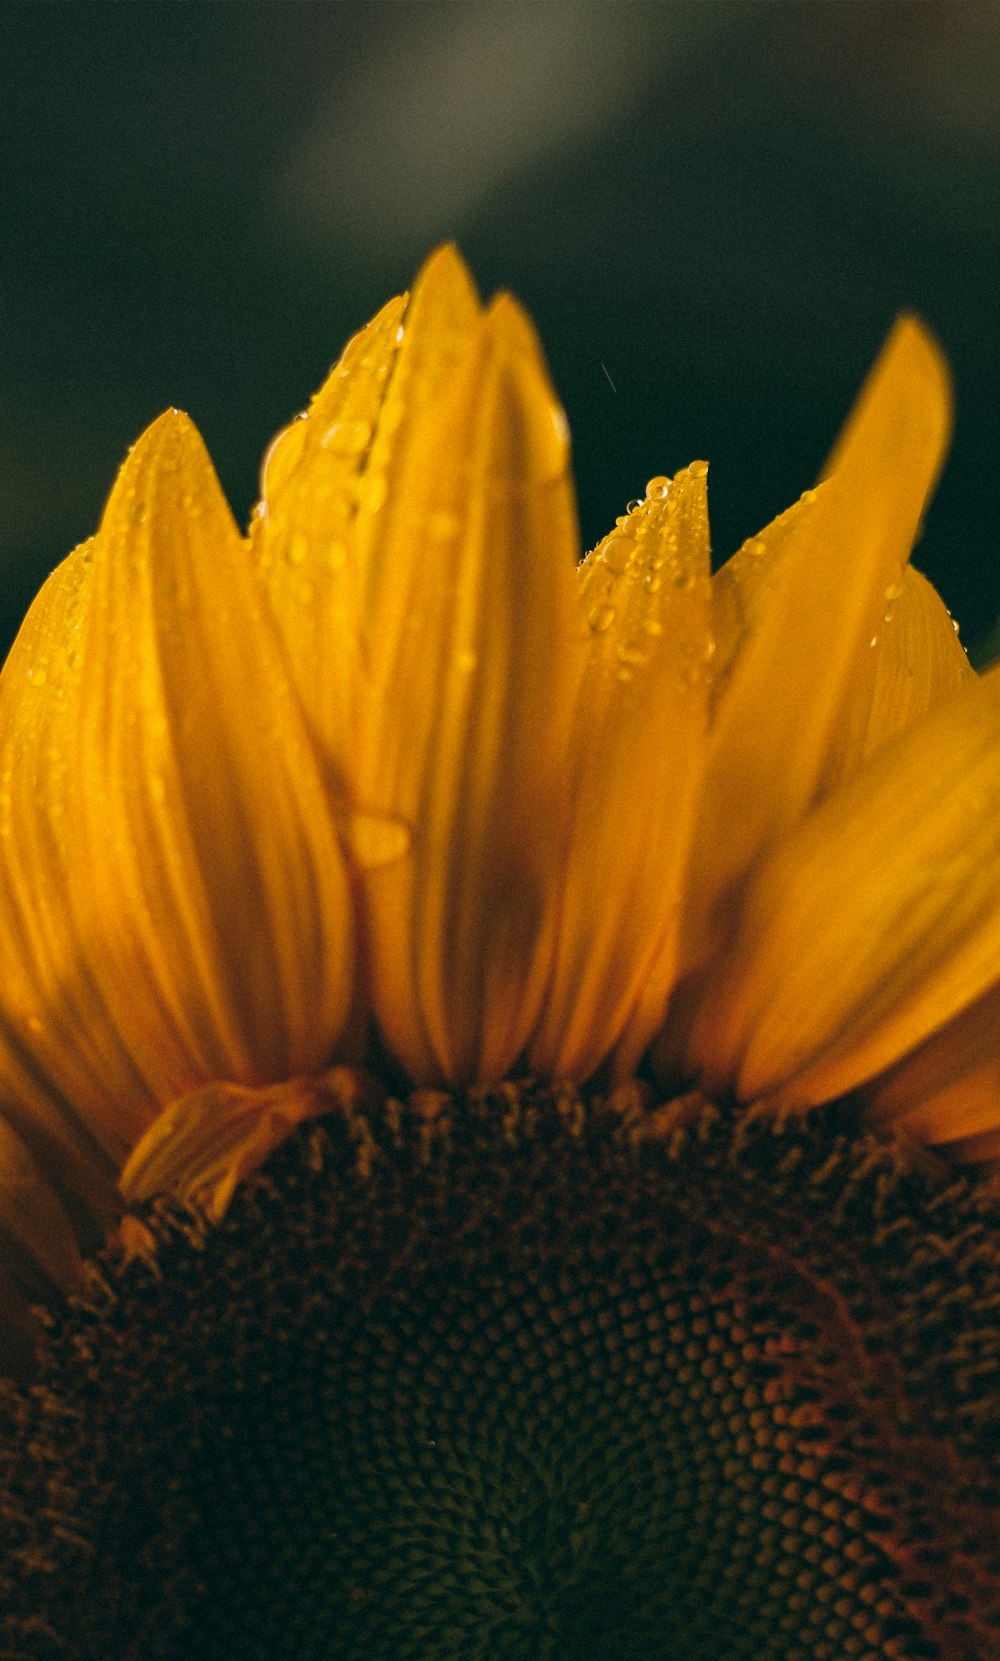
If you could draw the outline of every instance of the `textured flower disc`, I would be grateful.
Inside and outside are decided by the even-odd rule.
[[[220,1226],[162,1201],[150,1216],[156,1256],[124,1265],[109,1255],[92,1273],[90,1299],[50,1326],[40,1386],[7,1395],[2,1505],[8,1542],[3,1657],[236,1661],[666,1661],[842,1661],[846,1657],[994,1659],[1000,1652],[1000,1516],[995,1447],[1000,1428],[1000,1255],[994,1214],[965,1180],[943,1179],[856,1130],[846,1109],[779,1127],[758,1114],[740,1120],[691,1100],[646,1112],[635,1094],[606,1102],[508,1087],[449,1100],[424,1094],[367,1119],[345,1113],[302,1127],[240,1192]]]

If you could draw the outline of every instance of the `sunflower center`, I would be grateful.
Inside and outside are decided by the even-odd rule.
[[[602,1104],[514,1090],[444,1104],[434,1119],[393,1105],[379,1124],[347,1116],[303,1127],[243,1191],[218,1229],[167,1205],[153,1213],[157,1266],[107,1264],[94,1279],[94,1300],[54,1331],[43,1388],[14,1401],[16,1455],[8,1488],[20,1510],[12,1592],[18,1654],[113,1658],[245,1657],[305,1661],[642,1661],[984,1656],[997,1651],[997,1503],[984,1450],[998,1411],[996,1369],[985,1409],[978,1324],[965,1318],[988,1277],[980,1217],[968,1195],[941,1203],[872,1143],[819,1122],[787,1131],[735,1129],[710,1109],[685,1130],[680,1109],[631,1118]],[[939,1315],[950,1280],[965,1286],[961,1331]],[[938,1247],[919,1265],[925,1207],[935,1207]],[[982,1410],[960,1412],[971,1390]]]

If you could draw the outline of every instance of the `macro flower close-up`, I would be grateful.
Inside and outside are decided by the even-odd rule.
[[[193,422],[169,410],[127,455],[96,533],[55,570],[34,601],[0,677],[0,1358],[0,1657],[92,1661],[204,1657],[440,1661],[923,1658],[988,1661],[1000,1647],[1000,1188],[1000,670],[973,671],[935,588],[908,563],[951,436],[950,378],[938,346],[915,317],[897,321],[816,484],[712,573],[706,462],[655,478],[581,561],[565,419],[529,317],[507,293],[485,304],[449,245],[350,342],[306,412],[271,444],[247,535],[238,529]]]

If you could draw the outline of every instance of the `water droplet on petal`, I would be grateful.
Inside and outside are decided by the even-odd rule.
[[[695,460],[689,466],[687,471],[691,478],[700,479],[706,477],[708,472],[708,462],[701,460]]]
[[[395,816],[365,812],[348,814],[341,824],[341,832],[350,854],[361,869],[367,871],[378,869],[404,858],[412,846],[412,829],[405,821]]]
[[[606,604],[593,607],[588,614],[587,622],[594,633],[604,633],[613,623],[616,616],[616,609],[613,605]]]
[[[285,551],[288,562],[294,566],[302,565],[309,553],[309,543],[307,537],[302,532],[295,532],[290,538]]]
[[[37,687],[44,685],[47,679],[47,671],[44,665],[39,664],[29,668],[27,672],[27,677],[30,683]]]
[[[649,500],[660,501],[667,497],[670,486],[670,480],[667,476],[658,475],[650,479],[646,485],[646,495]]]
[[[627,665],[639,667],[645,665],[649,659],[649,651],[633,642],[628,642],[619,645],[617,655],[620,662]]]
[[[331,450],[335,453],[351,456],[358,455],[364,451],[372,436],[372,426],[370,422],[363,420],[336,421],[327,429],[321,440],[322,447]]]
[[[609,534],[598,547],[597,552],[607,567],[612,571],[618,573],[624,571],[630,559],[636,551],[636,544],[633,537],[617,531]]]
[[[763,538],[759,537],[752,537],[745,542],[744,547],[745,552],[750,556],[754,558],[761,558],[767,551],[767,547]]]

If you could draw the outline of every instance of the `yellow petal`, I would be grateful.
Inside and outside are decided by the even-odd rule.
[[[460,362],[429,404],[414,404],[383,517],[373,510],[368,528],[370,565],[379,572],[371,590],[371,695],[358,748],[357,799],[374,822],[398,826],[397,857],[369,872],[365,883],[373,1002],[384,1032],[416,1082],[499,1077],[512,1065],[535,1022],[551,958],[559,870],[567,815],[566,782],[571,713],[583,653],[575,584],[576,532],[565,426],[529,322],[510,299],[500,297],[476,328]]]
[[[867,652],[885,613],[887,591],[898,584],[946,446],[951,416],[946,368],[935,345],[915,321],[903,319],[892,333],[835,453],[836,471],[818,490],[745,546],[727,574],[720,574],[720,666],[725,672],[715,712],[709,766],[694,847],[689,913],[685,926],[685,961],[693,968],[722,948],[735,917],[735,890],[758,856],[794,826],[818,799]],[[744,625],[734,633],[735,588]]]
[[[311,1070],[327,1060],[346,1018],[353,968],[351,910],[347,882],[318,766],[248,551],[237,532],[200,439],[187,418],[172,411],[155,422],[128,457],[111,496],[94,549],[91,601],[83,647],[77,746],[73,896],[94,977],[141,1072],[160,1103],[212,1079],[264,1082]]]
[[[471,278],[455,248],[445,245],[425,263],[408,304],[406,296],[391,302],[350,342],[305,416],[279,435],[264,464],[262,501],[251,528],[254,551],[282,634],[306,715],[322,747],[341,830],[362,865],[381,862],[394,845],[393,827],[357,797],[358,727],[371,692],[372,659],[398,597],[393,582],[386,587],[382,546],[399,534],[397,478],[405,468],[414,429],[467,346],[480,309]],[[440,535],[442,519],[430,528]]]
[[[92,544],[86,544],[66,559],[47,581],[28,613],[0,676],[0,931],[5,946],[0,982],[0,1095],[11,1123],[42,1165],[94,1217],[109,1221],[114,1209],[114,1177],[119,1164],[155,1114],[156,1103],[131,1058],[91,972],[89,926],[71,904],[70,868],[79,855],[72,828],[72,804],[78,784],[78,735],[81,653],[91,590]]]
[[[697,1070],[712,1088],[732,1080],[742,1098],[771,1093],[794,1106],[843,1094],[892,1064],[1000,980],[1000,674],[992,673],[958,694],[880,753],[848,784],[827,800],[764,866],[750,891],[742,926],[728,961],[701,1007],[690,1050]]]
[[[373,437],[399,348],[405,299],[391,300],[347,347],[305,415],[283,432],[271,447],[262,472],[262,500],[251,526],[252,545],[283,637],[300,697],[328,756],[342,775],[358,683],[363,670],[358,561],[354,544],[355,519],[365,483]]]
[[[376,1105],[381,1099],[372,1079],[347,1067],[334,1067],[320,1074],[255,1088],[227,1083],[214,1083],[178,1099],[165,1109],[132,1154],[121,1176],[121,1191],[131,1205],[167,1193],[198,1204],[213,1221],[221,1219],[237,1188],[300,1123],[335,1110],[351,1119],[352,1110]]]
[[[925,1142],[937,1143],[1000,1126],[1000,983],[981,996],[869,1086],[865,1093],[868,1115],[875,1124],[899,1126]]]
[[[851,693],[824,778],[824,795],[857,771],[876,752],[924,716],[932,708],[975,677],[950,616],[932,585],[913,566],[907,566],[899,582],[887,591],[885,611]]]
[[[575,751],[579,757],[553,976],[528,1057],[533,1073],[587,1078],[628,1029],[620,1066],[628,1072],[659,1022],[675,968],[681,880],[704,749],[709,659],[709,546],[704,464],[697,463],[670,482],[657,479],[649,495],[580,567],[580,600],[592,640],[578,700]]]

